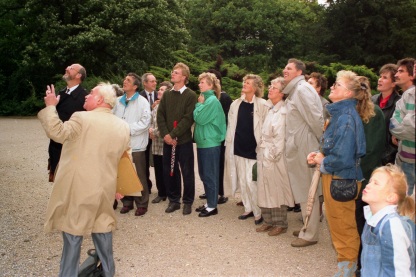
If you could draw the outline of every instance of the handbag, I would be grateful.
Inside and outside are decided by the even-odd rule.
[[[97,253],[96,253],[95,249],[91,249],[87,251],[88,257],[81,265],[79,269],[78,276],[79,277],[100,277],[104,275],[102,265],[99,258]]]
[[[332,198],[337,201],[341,202],[345,202],[353,200],[357,197],[358,191],[358,189],[357,180],[353,179],[332,179],[330,186],[330,193]]]

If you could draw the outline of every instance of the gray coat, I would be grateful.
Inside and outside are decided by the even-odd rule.
[[[290,183],[292,187],[292,190],[296,203],[306,202],[308,197],[308,193],[313,174],[313,169],[308,166],[306,159],[308,154],[319,149],[319,141],[323,133],[323,108],[319,96],[311,85],[306,82],[304,76],[302,75],[295,78],[286,85],[283,93],[289,95],[285,101],[287,109],[286,122],[285,151]]]

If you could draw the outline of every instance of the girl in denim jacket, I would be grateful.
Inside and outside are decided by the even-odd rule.
[[[373,172],[370,182],[363,191],[362,199],[370,205],[364,208],[364,213],[367,221],[362,235],[363,249],[361,259],[362,268],[360,276],[415,276],[415,224],[410,218],[414,220],[415,206],[414,200],[410,197],[406,196],[407,188],[406,177],[399,167],[391,164],[378,168]]]

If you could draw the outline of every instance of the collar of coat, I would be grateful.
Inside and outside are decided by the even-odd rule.
[[[127,99],[127,95],[125,94],[121,97],[120,98],[119,102],[125,106],[127,106],[128,102],[136,100],[139,96],[139,94],[140,93],[136,92],[135,93],[128,101]]]
[[[282,93],[284,94],[288,94],[289,96],[294,92],[295,88],[298,84],[299,82],[304,81],[305,81],[305,79],[304,75],[301,75],[296,77],[289,82],[285,88]]]

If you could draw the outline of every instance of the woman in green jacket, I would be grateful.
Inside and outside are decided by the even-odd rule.
[[[213,73],[202,73],[199,77],[199,86],[201,93],[198,98],[198,102],[193,113],[195,124],[194,137],[197,147],[197,153],[199,173],[201,179],[204,185],[205,192],[207,197],[207,203],[197,208],[196,211],[199,212],[199,217],[206,217],[218,214],[217,206],[218,200],[219,178],[219,169],[221,142],[225,139],[226,127],[225,115],[218,99],[221,92],[221,87],[219,81]]]

